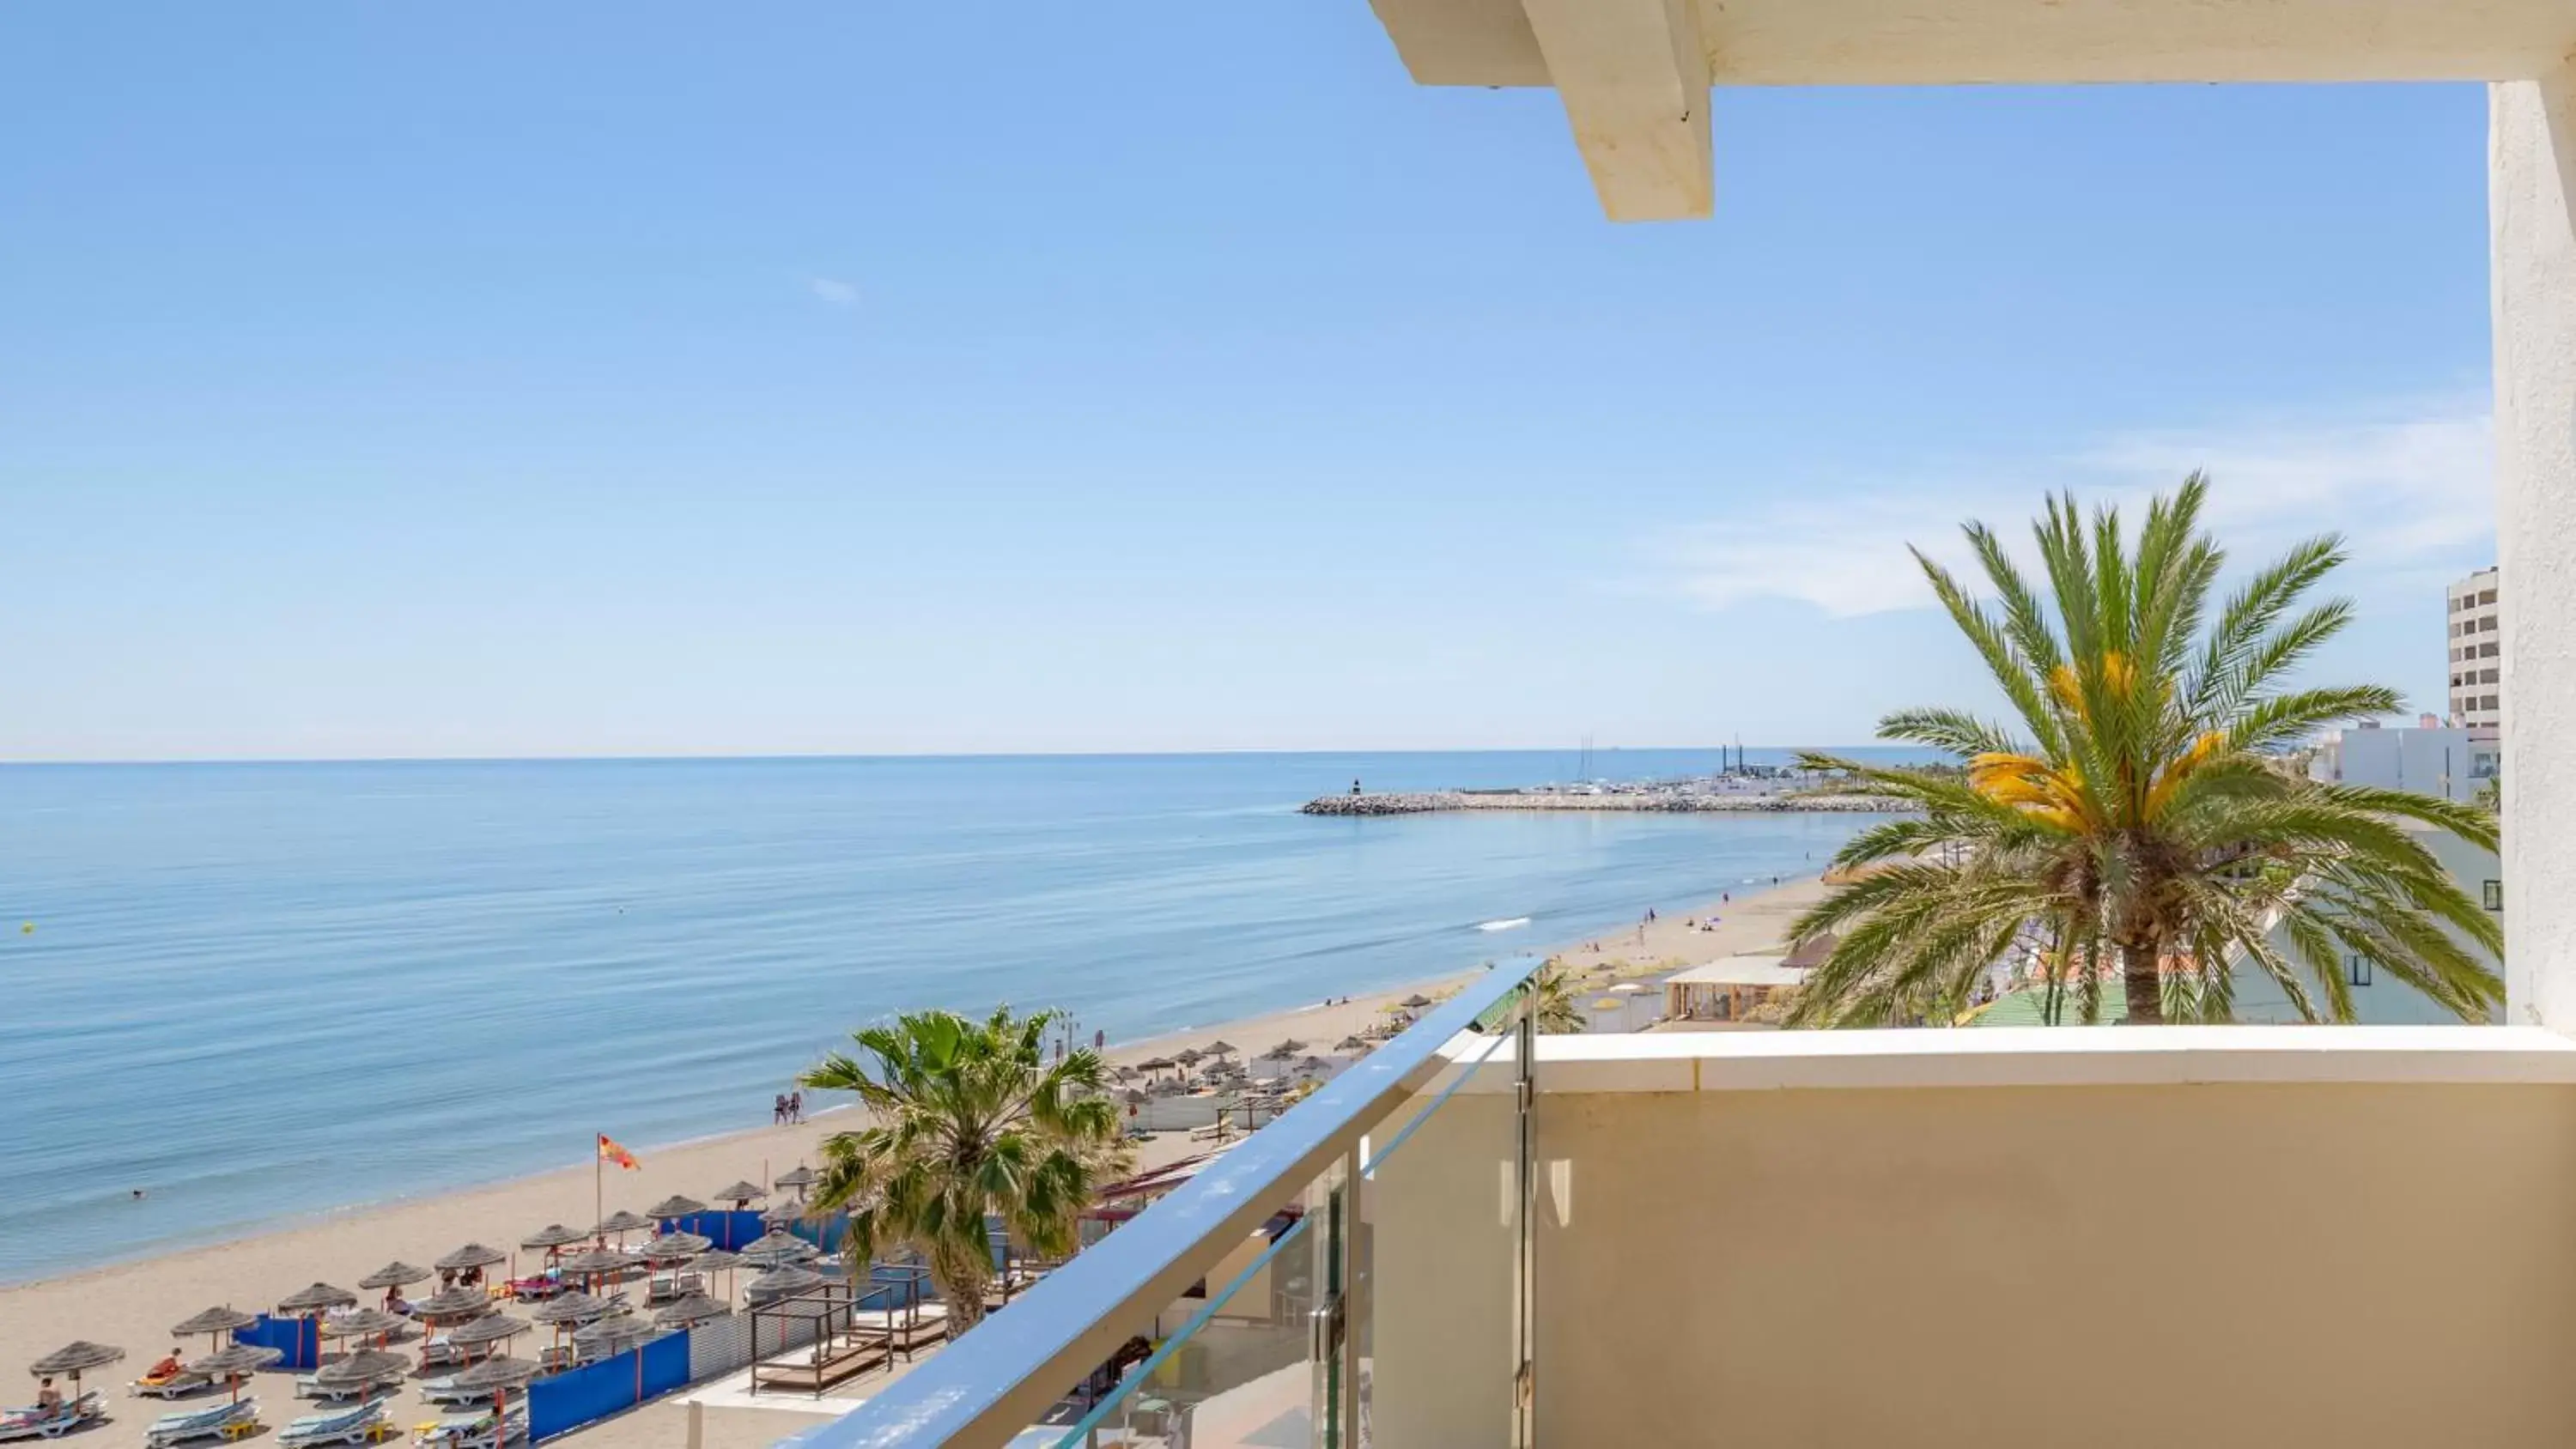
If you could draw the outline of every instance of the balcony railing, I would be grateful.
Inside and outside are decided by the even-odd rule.
[[[1468,1209],[1440,1264],[1407,1263],[1408,1293],[1473,1281],[1477,1300],[1511,1307],[1461,1326],[1462,1335],[1493,1340],[1469,1360],[1490,1382],[1449,1386],[1485,1399],[1519,1443],[1528,1435],[1531,1200],[1528,981],[1536,966],[1491,971],[1350,1068],[851,1414],[795,1438],[799,1449],[892,1449],[897,1446],[1222,1446],[1303,1442],[1335,1449],[1362,1443],[1371,1411],[1373,1327],[1379,1282],[1370,1229],[1387,1164],[1401,1162],[1408,1139],[1430,1119],[1486,1137],[1475,1171],[1404,1175],[1402,1190],[1453,1198]]]

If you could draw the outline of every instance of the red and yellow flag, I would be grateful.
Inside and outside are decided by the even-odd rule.
[[[599,1134],[598,1139],[598,1155],[601,1160],[615,1163],[625,1170],[637,1170],[640,1166],[638,1160],[626,1149],[605,1134]]]

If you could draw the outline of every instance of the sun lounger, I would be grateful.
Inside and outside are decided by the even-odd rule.
[[[129,1391],[136,1395],[172,1399],[203,1390],[212,1386],[214,1381],[207,1375],[191,1372],[183,1368],[177,1372],[156,1377],[148,1375],[129,1384]]]
[[[424,1402],[435,1405],[490,1406],[496,1391],[488,1388],[461,1388],[456,1385],[454,1374],[421,1381],[416,1386]],[[503,1391],[512,1399],[523,1391],[513,1389]]]
[[[358,1407],[299,1417],[280,1431],[277,1441],[282,1449],[320,1449],[324,1446],[347,1445],[371,1441],[388,1425],[384,1402],[376,1401]]]
[[[414,1443],[429,1449],[500,1449],[503,1445],[525,1439],[526,1427],[525,1409],[514,1407],[506,1415],[496,1416],[488,1410],[478,1413],[450,1415],[415,1429]]]
[[[55,1438],[69,1430],[97,1420],[103,1416],[103,1402],[98,1391],[88,1391],[51,1409],[28,1407],[0,1409],[0,1441],[34,1438]]]
[[[468,1356],[465,1349],[457,1345],[445,1334],[441,1333],[426,1339],[420,1347],[420,1364],[422,1368],[464,1364]]]
[[[146,1429],[145,1442],[152,1449],[208,1438],[228,1441],[244,1437],[258,1429],[257,1400],[246,1398],[238,1401],[212,1405],[199,1409],[162,1415]]]
[[[376,1392],[382,1386],[375,1384],[320,1384],[315,1376],[307,1375],[295,1378],[292,1392],[295,1397],[324,1402],[340,1402],[364,1398]]]
[[[523,1302],[535,1302],[553,1298],[567,1291],[570,1285],[558,1274],[549,1273],[510,1280],[505,1286],[509,1295]]]

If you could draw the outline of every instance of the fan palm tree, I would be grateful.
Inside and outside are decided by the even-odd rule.
[[[867,1112],[869,1125],[826,1138],[812,1198],[818,1210],[848,1209],[850,1225],[845,1257],[857,1272],[888,1242],[904,1242],[921,1251],[957,1332],[984,1316],[984,1291],[993,1274],[988,1217],[1036,1252],[1059,1257],[1075,1249],[1078,1215],[1115,1168],[1122,1146],[1101,1058],[1080,1048],[1050,1063],[1044,1046],[1056,1012],[1017,1017],[1003,1006],[981,1022],[942,1010],[916,1013],[853,1034],[866,1060],[835,1052],[801,1077],[805,1088],[853,1092]]]
[[[2034,530],[2052,610],[1981,523],[1963,530],[1996,598],[1989,606],[1917,549],[1916,561],[2012,707],[2009,725],[1954,709],[1905,710],[1881,721],[1881,738],[1933,746],[1965,760],[1965,774],[1879,769],[1820,755],[1809,766],[1846,771],[1921,813],[1865,829],[1836,858],[1849,879],[1790,928],[1794,939],[1832,930],[1840,940],[1812,973],[1793,1013],[1794,1024],[1869,1024],[1951,1019],[1990,964],[2018,949],[2037,962],[2054,1000],[2073,992],[2087,1021],[2098,1019],[2103,977],[2116,971],[2130,1023],[2231,1020],[2234,961],[2260,969],[2307,1020],[2353,1018],[2343,959],[2356,956],[2469,1021],[2487,1020],[2503,989],[2470,945],[2501,955],[2501,931],[2401,823],[2418,821],[2494,850],[2495,818],[2466,802],[2307,780],[2277,758],[2322,725],[2396,711],[2399,697],[2382,687],[2291,688],[2287,676],[2350,620],[2349,601],[2300,602],[2345,556],[2332,535],[2298,545],[2211,609],[2224,554],[2198,524],[2208,485],[2197,472],[2173,496],[2156,498],[2132,541],[2111,509],[2084,520],[2073,497],[2052,498]]]
[[[1534,1029],[1541,1034],[1573,1034],[1586,1032],[1588,1023],[1581,998],[1581,983],[1574,972],[1559,958],[1550,957],[1533,977],[1531,1009]]]

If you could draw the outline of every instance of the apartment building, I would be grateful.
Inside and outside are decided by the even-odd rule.
[[[2450,585],[2447,590],[2448,640],[2448,711],[2450,723],[2458,727],[2493,729],[2500,725],[2502,645],[2497,568],[2488,567]]]

